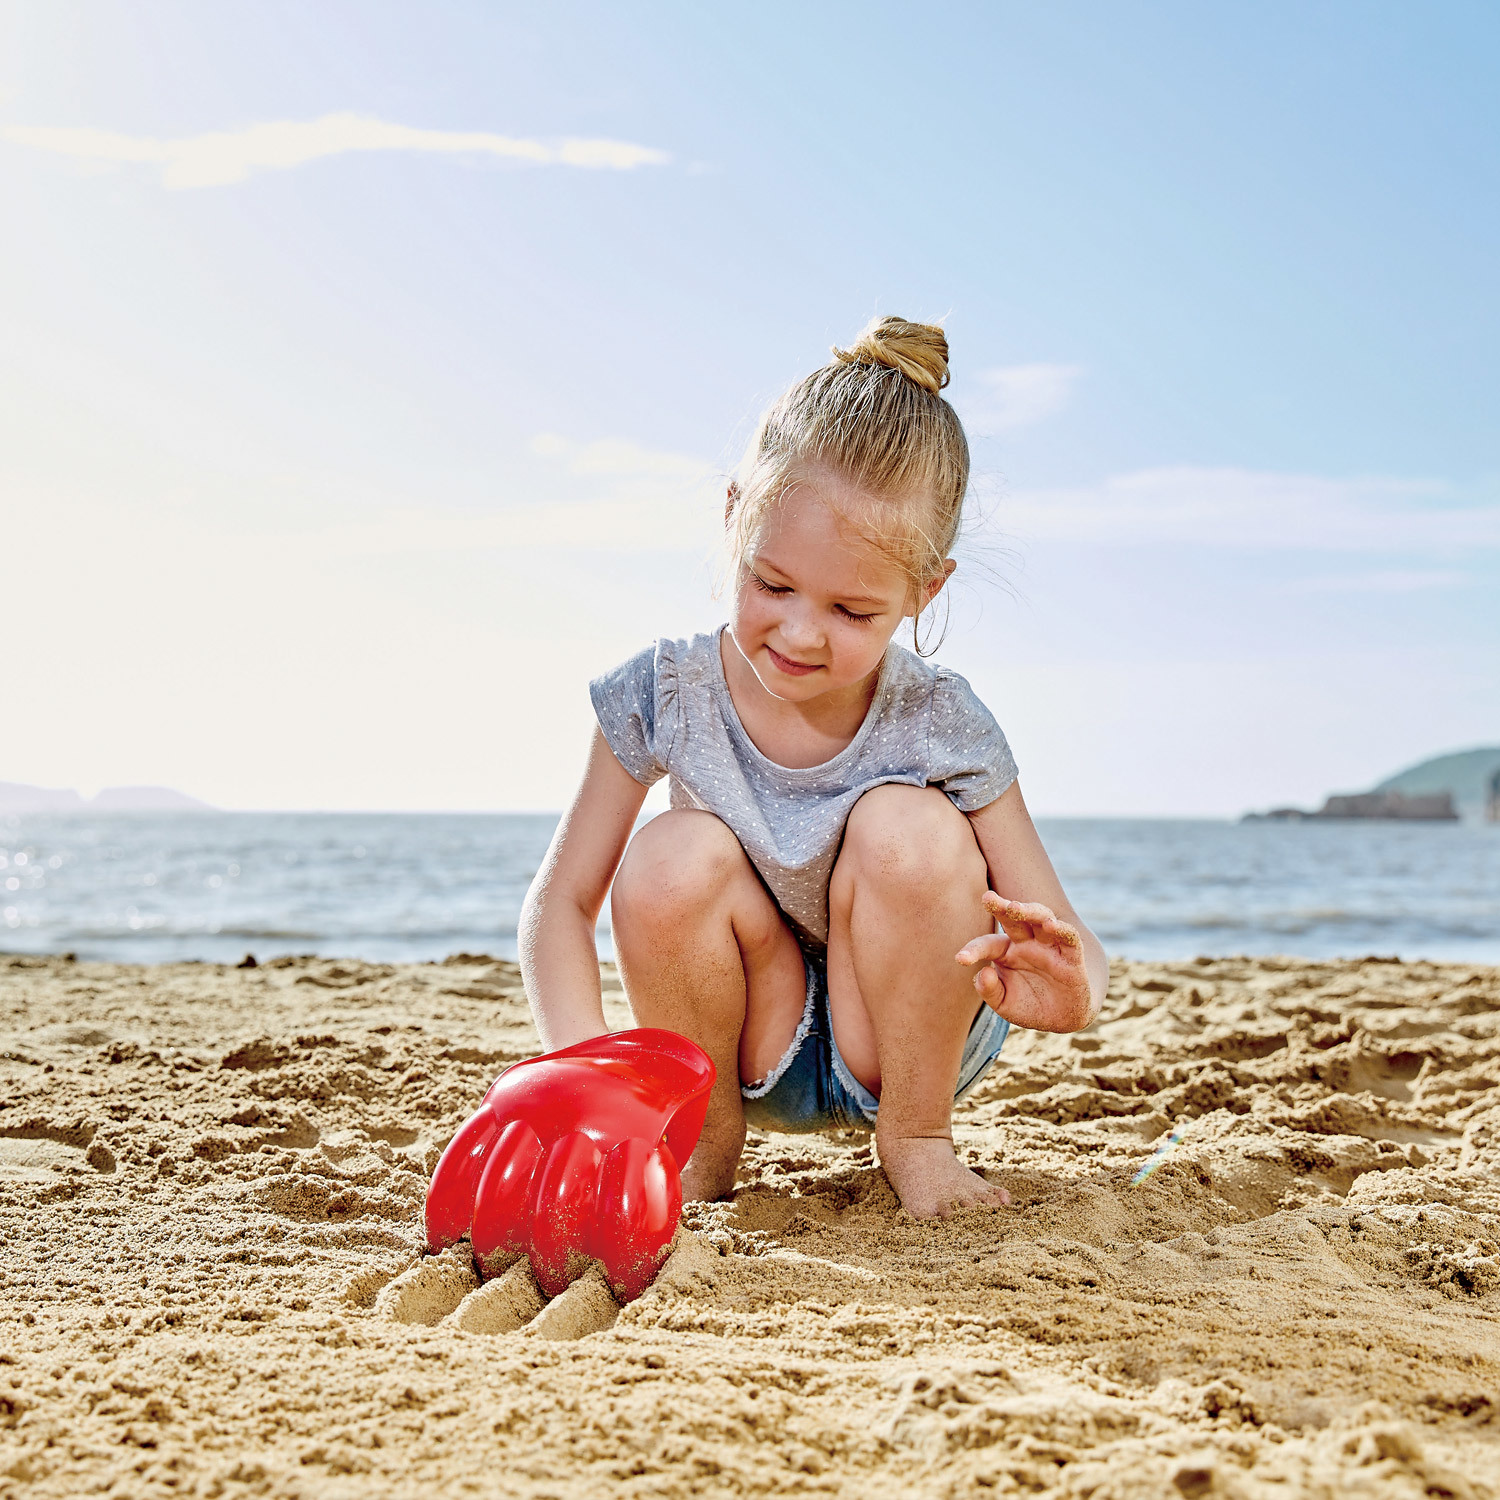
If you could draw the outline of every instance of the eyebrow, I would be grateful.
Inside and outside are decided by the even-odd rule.
[[[869,604],[884,607],[887,601],[879,596],[873,596],[861,593],[838,593],[836,597],[838,602],[847,603]],[[755,568],[766,567],[785,578],[791,578],[789,574],[773,560],[757,553],[754,560]]]

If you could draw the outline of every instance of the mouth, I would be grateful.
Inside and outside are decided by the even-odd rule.
[[[819,665],[798,662],[786,657],[767,645],[766,650],[771,661],[778,671],[790,676],[804,676],[822,669]]]

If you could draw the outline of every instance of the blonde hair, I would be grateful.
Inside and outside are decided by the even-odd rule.
[[[949,383],[948,343],[941,327],[887,317],[871,321],[847,350],[834,347],[832,360],[788,389],[763,415],[735,476],[727,522],[732,563],[741,565],[753,554],[768,513],[803,466],[828,466],[877,499],[875,515],[853,518],[862,533],[906,575],[913,612],[920,614],[928,584],[942,574],[959,532],[970,469],[969,448],[958,415],[940,392]]]

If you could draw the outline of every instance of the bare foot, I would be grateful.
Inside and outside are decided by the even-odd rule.
[[[735,1176],[741,1148],[729,1149],[729,1144],[701,1140],[681,1173],[681,1179],[684,1202],[702,1201],[707,1202],[730,1196],[733,1192]]]
[[[979,1206],[1008,1206],[1011,1197],[1004,1189],[991,1184],[958,1161],[951,1141],[943,1137],[876,1138],[881,1165],[905,1209],[916,1218],[943,1216],[960,1209]]]

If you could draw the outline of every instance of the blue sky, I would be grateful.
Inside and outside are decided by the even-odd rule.
[[[976,458],[977,525],[943,658],[969,675],[1013,737],[1029,798],[1040,811],[1216,814],[1358,787],[1429,753],[1500,739],[1500,111],[1500,14],[1490,5],[1238,4],[602,6],[12,3],[0,5],[0,179],[10,227],[0,248],[0,508],[10,621],[1,779],[68,785],[166,781],[228,806],[558,807],[589,732],[584,680],[656,636],[711,626],[715,491],[761,405],[878,311],[944,319]]]

